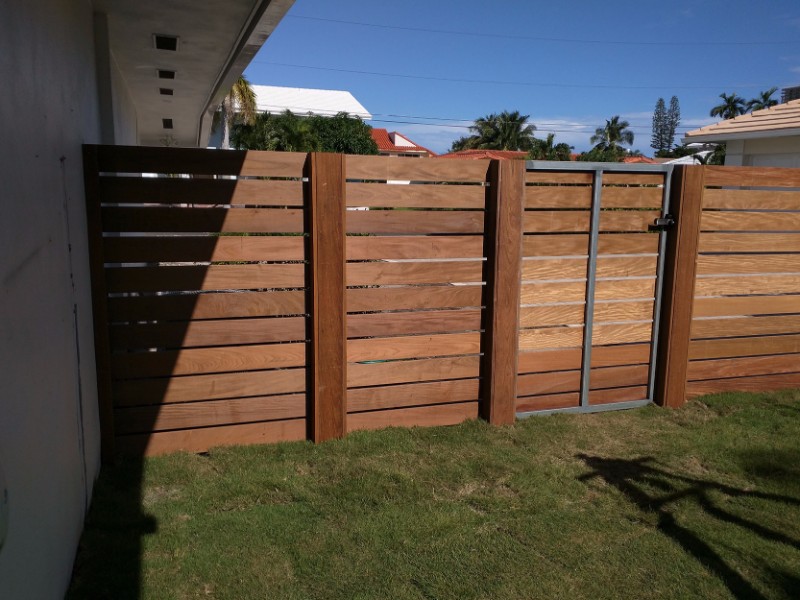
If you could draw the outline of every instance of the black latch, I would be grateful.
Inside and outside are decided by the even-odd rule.
[[[674,217],[670,214],[666,214],[665,216],[660,218],[656,218],[653,223],[649,226],[649,230],[654,231],[664,231],[670,229],[675,223]]]

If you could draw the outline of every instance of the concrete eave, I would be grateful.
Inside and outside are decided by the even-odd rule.
[[[684,144],[695,143],[719,143],[737,140],[765,139],[794,136],[800,136],[800,128],[790,128],[792,129],[764,131],[721,133],[713,133],[697,135],[686,135],[682,140]]]

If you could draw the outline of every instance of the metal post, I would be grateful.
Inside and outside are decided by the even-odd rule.
[[[583,353],[581,371],[580,406],[585,407],[589,406],[589,394],[591,363],[595,290],[596,284],[597,262],[603,171],[601,167],[594,171],[592,206],[590,229],[589,252],[587,271],[586,296],[584,323]]]

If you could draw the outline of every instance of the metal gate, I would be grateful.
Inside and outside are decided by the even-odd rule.
[[[517,417],[556,412],[585,412],[638,407],[653,401],[656,357],[664,271],[664,257],[669,217],[671,166],[528,161],[526,174],[517,397]]]

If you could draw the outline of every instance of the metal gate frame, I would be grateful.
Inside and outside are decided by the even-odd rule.
[[[603,173],[664,173],[665,177],[662,193],[661,219],[670,219],[670,195],[673,165],[630,164],[589,162],[545,161],[526,161],[526,171],[593,172],[589,249],[584,320],[583,352],[581,364],[580,393],[580,405],[576,407],[549,409],[516,413],[517,419],[559,413],[587,413],[629,409],[648,405],[654,402],[655,381],[665,265],[665,254],[668,234],[667,227],[660,227],[654,298],[653,320],[650,344],[650,355],[646,398],[639,400],[589,405],[589,396],[596,279]]]

